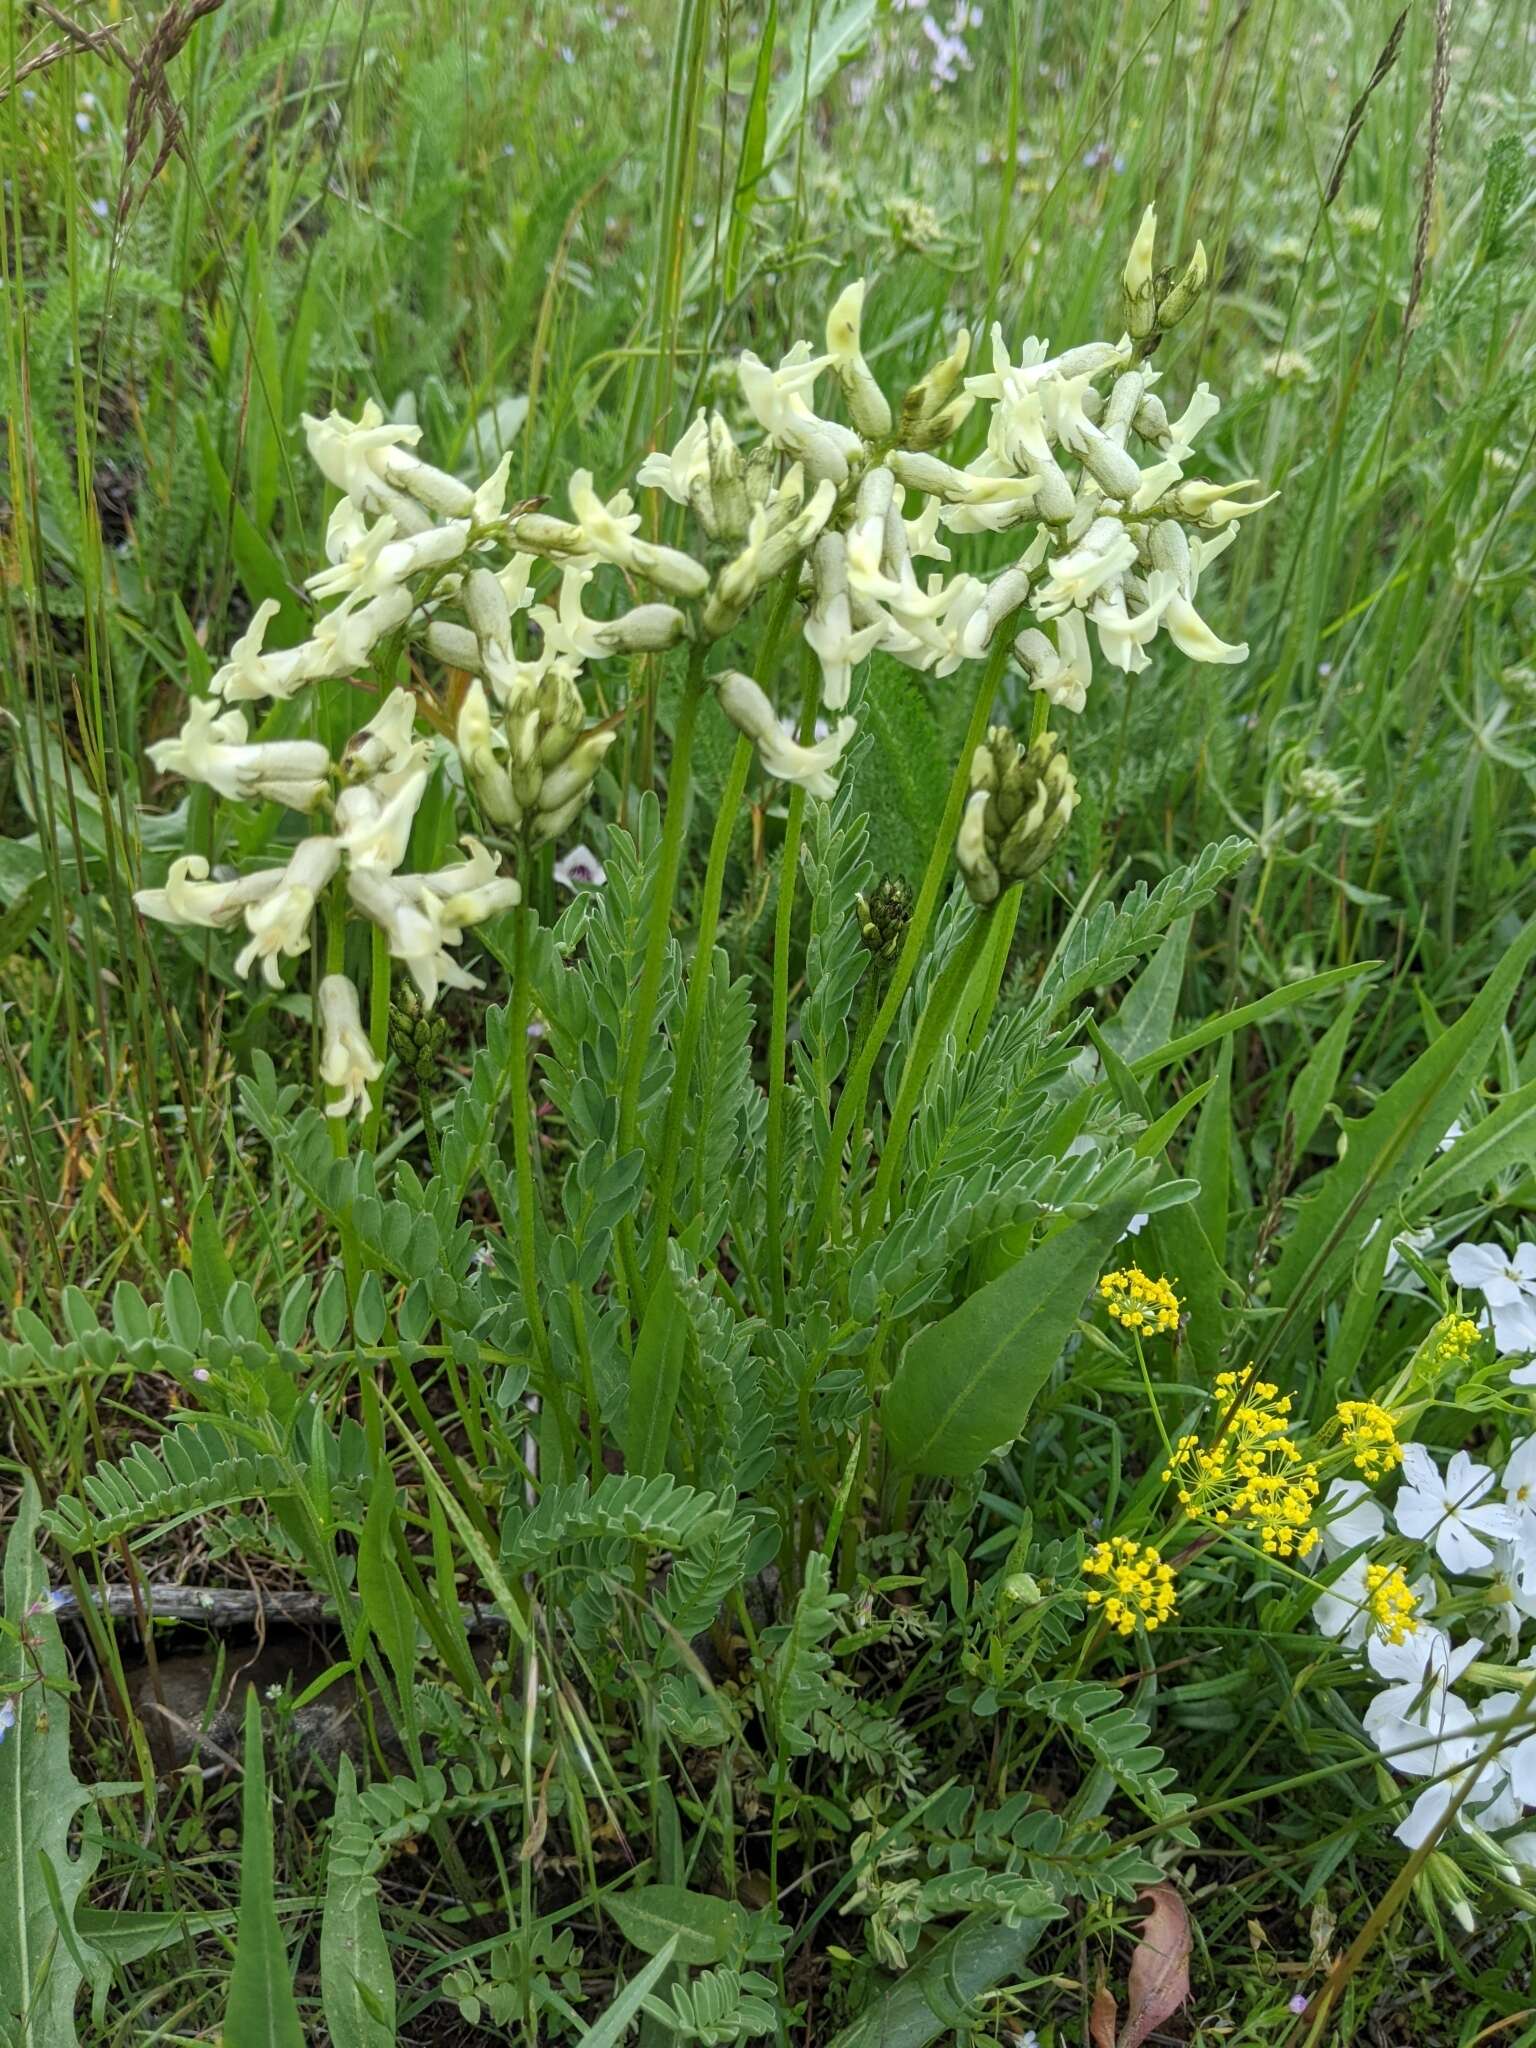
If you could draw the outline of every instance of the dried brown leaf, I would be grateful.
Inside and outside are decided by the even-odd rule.
[[[1183,2004],[1189,1996],[1190,1919],[1181,1898],[1170,1884],[1160,1883],[1146,1889],[1141,1896],[1150,1906],[1129,1970],[1127,2015],[1117,2048],[1137,2048]]]
[[[1089,2019],[1089,2032],[1092,2048],[1115,2048],[1118,2014],[1114,1994],[1101,1982],[1093,1994]]]

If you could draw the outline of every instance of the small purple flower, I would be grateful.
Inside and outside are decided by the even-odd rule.
[[[86,136],[92,132],[92,122],[89,113],[82,111],[77,111],[74,118],[77,130]]]
[[[1300,1992],[1296,1992],[1288,2002],[1288,2008],[1291,2013],[1299,2016],[1307,2011],[1309,2003],[1307,1996]]]
[[[0,1701],[0,1743],[16,1724],[16,1702],[14,1697],[8,1697]]]
[[[554,865],[553,878],[557,884],[574,892],[583,887],[602,887],[606,881],[606,871],[598,857],[583,843],[573,848]]]
[[[105,221],[110,217],[110,204],[104,197],[98,197],[90,202],[90,211],[99,219]]]
[[[192,1378],[199,1383],[206,1383],[210,1381],[211,1374],[208,1368],[198,1367],[193,1370]]]

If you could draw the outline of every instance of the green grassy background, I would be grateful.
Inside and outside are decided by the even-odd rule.
[[[1530,725],[1536,703],[1530,191],[1534,38],[1528,9],[1467,4],[1438,36],[1435,8],[1379,3],[984,5],[949,84],[916,10],[827,3],[779,10],[765,176],[738,180],[744,114],[766,23],[761,7],[721,4],[699,63],[674,60],[671,6],[223,5],[161,69],[143,60],[155,17],[124,10],[109,41],[29,68],[63,30],[8,0],[0,67],[17,81],[2,102],[0,668],[0,1287],[46,1319],[66,1282],[99,1299],[123,1276],[153,1288],[184,1258],[189,1215],[208,1189],[234,1264],[253,1284],[302,1253],[313,1222],[267,1203],[260,1156],[230,1112],[233,1078],[260,1048],[300,1076],[309,1058],[308,1004],[236,985],[224,943],[141,928],[129,892],[185,843],[212,845],[207,796],[157,784],[142,760],[260,596],[292,589],[317,559],[322,496],[296,424],[303,409],[409,404],[435,459],[454,465],[478,437],[490,467],[506,402],[527,400],[512,475],[524,496],[554,489],[578,459],[611,489],[721,381],[736,348],[775,352],[818,323],[841,281],[871,278],[865,342],[888,387],[921,370],[957,316],[1067,343],[1117,327],[1115,280],[1140,208],[1155,199],[1168,253],[1205,239],[1214,288],[1159,359],[1174,394],[1206,376],[1226,402],[1207,438],[1214,474],[1258,476],[1282,492],[1216,571],[1208,616],[1252,651],[1240,669],[1193,669],[1166,646],[1135,684],[1101,673],[1072,741],[1084,802],[1063,861],[1024,917],[1027,962],[1088,890],[1113,895],[1237,829],[1259,842],[1223,923],[1202,919],[1182,999],[1194,1019],[1334,964],[1387,963],[1360,1009],[1338,1100],[1358,1114],[1473,994],[1533,904]],[[1305,1954],[1301,1879],[1317,1858],[1318,1811],[1304,1803],[1254,1850],[1240,1811],[1215,1823],[1240,1874],[1201,1923],[1239,2030],[1257,2003],[1280,2014],[1271,1959],[1246,1922],[1266,1916]],[[871,726],[890,799],[871,824],[881,864],[919,870],[954,719],[943,690],[894,677]],[[1234,1076],[1234,1111],[1257,1176],[1269,1172],[1285,1089],[1331,1010],[1269,1035]],[[135,1418],[83,1393],[23,1419],[56,1486]],[[1217,1672],[1179,1710],[1208,1744],[1203,1798],[1226,1799],[1247,1745]],[[1471,2039],[1498,1935],[1460,1960],[1421,1959],[1424,1991],[1459,1967],[1466,2027],[1411,2038]],[[743,848],[727,931],[742,960],[762,959],[763,867]],[[185,2039],[207,2019],[189,1986],[179,2032],[106,2031],[102,2040]],[[1325,1837],[1340,1863],[1373,1819],[1369,1803]],[[1358,1984],[1362,2011],[1403,1960],[1383,1949]],[[637,720],[622,758],[642,781],[653,737]],[[273,821],[237,824],[235,850],[259,853]],[[1505,1083],[1531,1078],[1515,1033],[1501,1056]],[[305,1844],[292,1839],[286,1869],[302,1889]]]

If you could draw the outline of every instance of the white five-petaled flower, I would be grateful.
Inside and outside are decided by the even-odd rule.
[[[305,413],[302,418],[310,454],[324,476],[347,497],[365,509],[377,499],[378,487],[388,480],[388,459],[391,449],[412,449],[420,438],[420,426],[385,421],[381,408],[369,399],[355,423],[334,411],[323,419]]]
[[[1494,1244],[1461,1244],[1450,1251],[1447,1268],[1458,1286],[1482,1295],[1499,1355],[1536,1352],[1536,1244],[1521,1242],[1511,1253]],[[1530,1383],[1530,1373],[1511,1375],[1517,1384]]]
[[[1330,1564],[1381,1539],[1385,1531],[1386,1514],[1360,1481],[1341,1479],[1331,1483],[1319,1515],[1322,1555]],[[1318,1593],[1311,1613],[1315,1626],[1325,1635],[1341,1639],[1346,1648],[1359,1649],[1373,1630],[1368,1603],[1367,1571],[1370,1560],[1362,1553],[1330,1577]]]
[[[1514,1515],[1507,1505],[1490,1498],[1496,1482],[1491,1468],[1474,1462],[1465,1449],[1453,1452],[1443,1477],[1430,1454],[1421,1444],[1403,1445],[1402,1478],[1393,1513],[1402,1534],[1429,1541],[1448,1570],[1458,1575],[1478,1571],[1493,1562],[1493,1544],[1510,1539],[1514,1532]]]
[[[1335,1560],[1363,1545],[1380,1541],[1386,1532],[1386,1513],[1361,1480],[1337,1479],[1328,1488],[1318,1518],[1323,1554],[1328,1560]]]
[[[368,1107],[368,1087],[384,1070],[362,1026],[358,991],[347,976],[333,973],[322,978],[318,994],[323,1030],[319,1075],[328,1086],[342,1091],[337,1099],[327,1104],[326,1115],[339,1118]]]
[[[863,443],[853,430],[815,415],[804,398],[831,359],[826,356],[812,357],[808,342],[799,342],[771,370],[752,351],[744,351],[738,362],[738,377],[749,408],[772,442],[803,464],[808,475],[841,486],[848,478],[850,459],[862,453]]]
[[[331,566],[306,579],[306,588],[316,597],[354,596],[359,602],[382,596],[425,569],[447,566],[461,559],[469,545],[470,523],[466,518],[427,528],[415,534],[398,535],[398,520],[387,513],[367,527],[346,499],[337,512],[352,509],[352,518],[333,517],[328,533],[328,549],[342,547],[339,559],[333,554]]]
[[[574,892],[584,887],[601,887],[607,882],[606,869],[591,848],[579,843],[555,862],[552,872],[553,879],[557,885]]]

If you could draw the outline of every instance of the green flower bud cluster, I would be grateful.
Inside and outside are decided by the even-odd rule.
[[[596,773],[616,733],[585,726],[585,710],[576,681],[577,663],[569,656],[556,655],[549,663],[519,661],[512,650],[510,613],[504,589],[494,575],[478,569],[465,582],[465,604],[476,634],[485,683],[477,675],[461,702],[455,737],[467,777],[486,815],[496,823],[525,834],[530,845],[539,845],[565,831],[585,806]]]
[[[1154,271],[1155,208],[1146,208],[1122,279],[1126,325],[1141,358],[1152,355],[1163,336],[1187,316],[1197,301],[1207,281],[1208,269],[1203,243],[1197,241],[1192,257],[1180,273],[1175,266]]]
[[[413,986],[405,981],[391,1000],[388,1031],[389,1048],[403,1068],[424,1083],[432,1078],[446,1037],[447,1023],[440,1014],[425,1010]]]
[[[971,339],[968,329],[960,329],[952,352],[931,368],[919,382],[908,389],[901,403],[897,440],[902,449],[922,452],[934,449],[952,437],[976,403],[974,396],[960,388],[970,351]]]
[[[993,727],[973,756],[968,797],[957,841],[957,861],[972,899],[983,906],[994,902],[1005,884],[1025,880],[1040,869],[1063,836],[1077,802],[1077,790],[1064,748],[1053,733],[1044,733],[1025,750],[1006,727]]]
[[[904,878],[886,874],[867,897],[861,893],[855,899],[860,935],[865,945],[877,959],[889,961],[894,959],[901,946],[913,909],[913,891]]]

